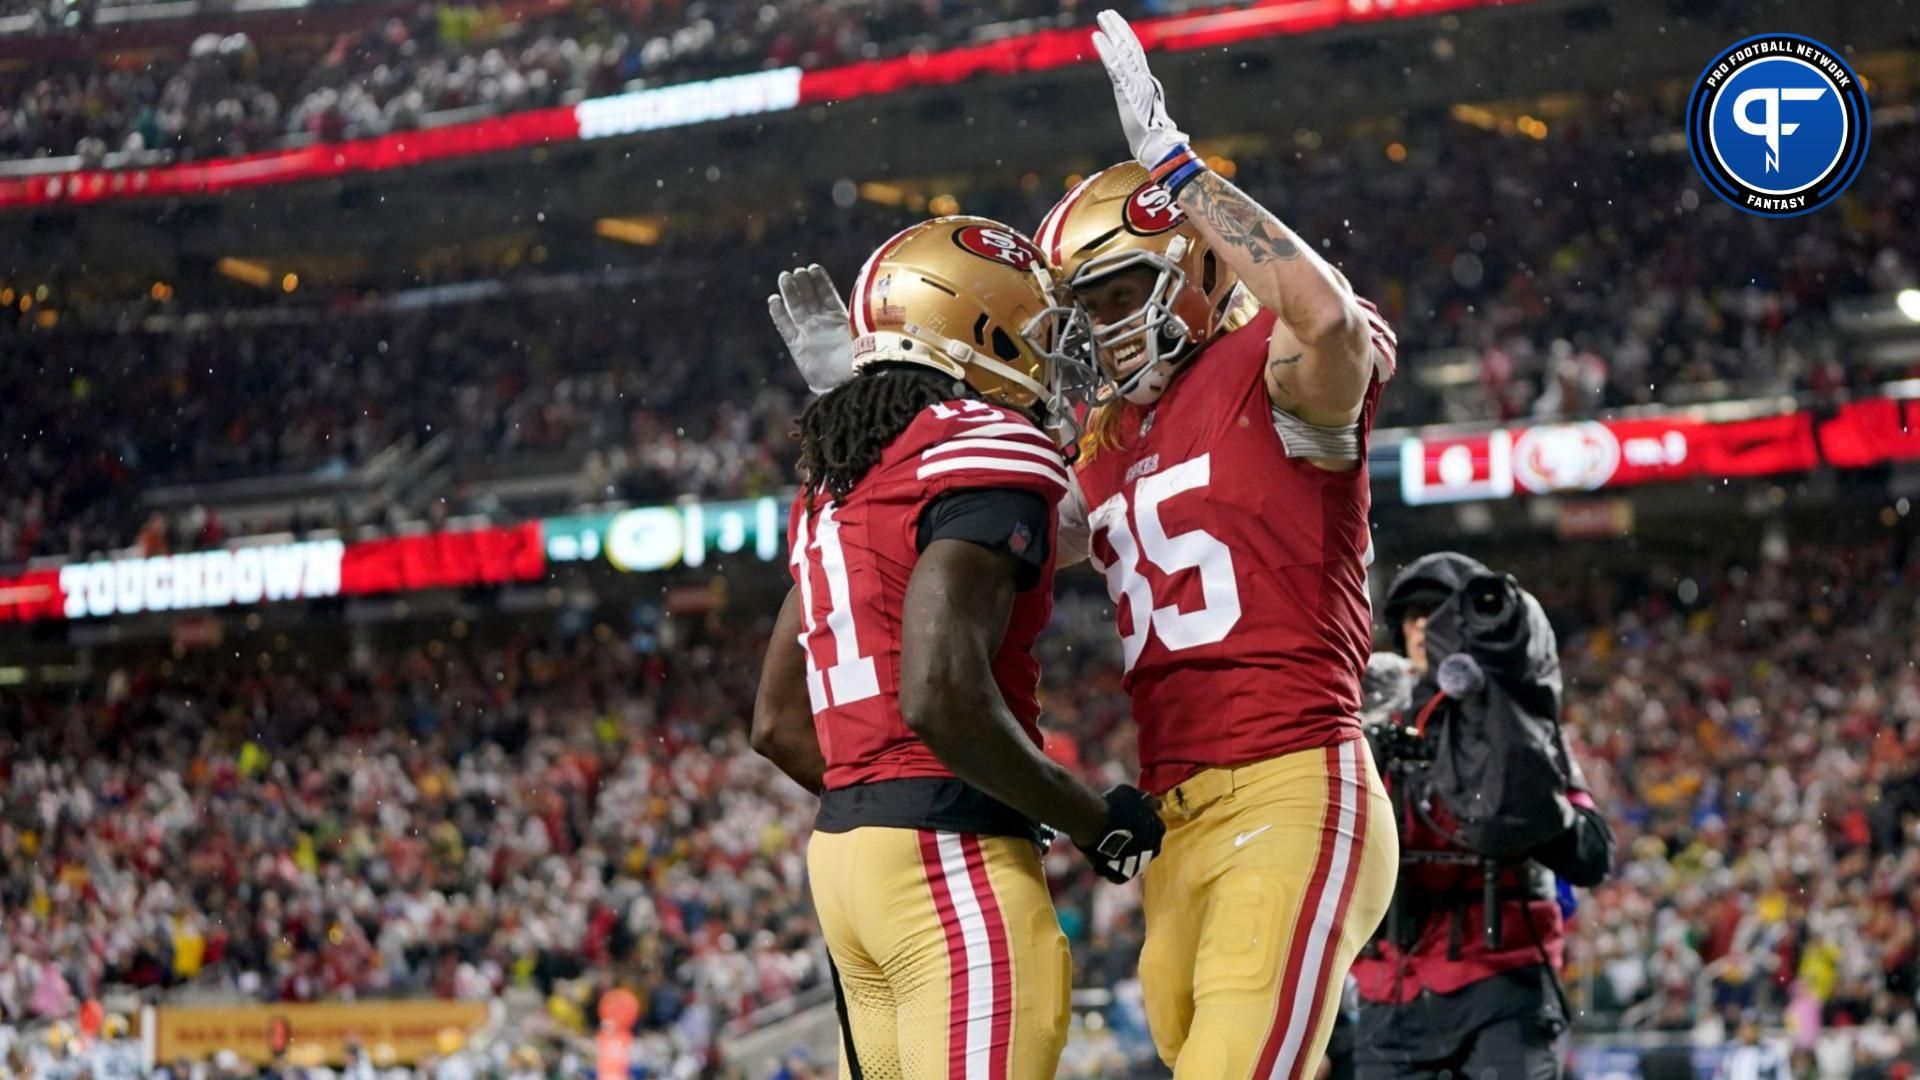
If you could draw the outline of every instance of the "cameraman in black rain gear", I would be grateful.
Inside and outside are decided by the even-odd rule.
[[[1398,654],[1375,654],[1366,685],[1370,741],[1394,802],[1403,856],[1397,896],[1379,935],[1354,966],[1361,1006],[1354,1040],[1358,1080],[1481,1080],[1554,1080],[1561,1076],[1568,1012],[1556,973],[1564,961],[1564,886],[1591,887],[1610,871],[1615,839],[1595,806],[1559,725],[1562,685],[1555,636],[1539,603],[1513,580],[1464,555],[1437,552],[1408,565],[1393,581],[1384,611]]]

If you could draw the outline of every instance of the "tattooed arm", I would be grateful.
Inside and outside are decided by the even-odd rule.
[[[1383,322],[1370,322],[1368,311],[1338,271],[1306,247],[1297,235],[1227,181],[1207,170],[1166,112],[1163,86],[1151,73],[1140,40],[1123,17],[1110,10],[1100,12],[1090,41],[1111,79],[1122,129],[1135,158],[1178,202],[1259,304],[1276,313],[1278,322],[1271,337],[1265,379],[1274,406],[1311,426],[1344,427],[1358,419],[1377,363],[1383,379],[1392,373],[1391,334]]]
[[[1201,171],[1179,191],[1178,202],[1255,299],[1279,318],[1270,343],[1266,382],[1273,405],[1311,424],[1333,426],[1348,424],[1358,418],[1374,369],[1368,316],[1343,275],[1311,250],[1299,236],[1231,183],[1210,171]]]

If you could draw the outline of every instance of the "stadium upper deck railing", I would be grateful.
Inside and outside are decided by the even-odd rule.
[[[1086,28],[1038,30],[987,43],[809,71],[793,67],[633,91],[557,107],[445,123],[444,117],[413,130],[339,142],[311,141],[250,155],[204,162],[143,164],[149,158],[108,158],[106,162],[126,167],[84,167],[76,157],[0,163],[0,210],[90,204],[155,197],[211,196],[234,190],[383,171],[498,152],[615,137],[961,82],[978,77],[1035,73],[1092,61]],[[1189,51],[1269,37],[1306,34],[1336,27],[1527,3],[1534,0],[1259,0],[1253,4],[1145,20],[1136,29],[1150,51]]]

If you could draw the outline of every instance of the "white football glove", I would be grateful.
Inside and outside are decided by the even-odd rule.
[[[1177,147],[1188,142],[1188,136],[1174,125],[1166,112],[1163,88],[1148,67],[1143,47],[1124,17],[1110,9],[1099,13],[1097,21],[1101,29],[1092,32],[1092,42],[1110,77],[1123,129],[1135,159],[1150,170]]]
[[[825,269],[816,264],[779,274],[777,293],[768,297],[769,313],[810,390],[822,396],[852,377],[852,336],[849,312]]]

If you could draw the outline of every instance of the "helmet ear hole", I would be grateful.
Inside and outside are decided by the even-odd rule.
[[[1016,342],[1001,327],[994,327],[991,336],[991,347],[995,356],[1004,361],[1013,362],[1020,359],[1020,350]]]
[[[1218,266],[1217,259],[1210,247],[1203,255],[1202,266],[1202,291],[1210,296],[1213,292],[1218,280]]]

